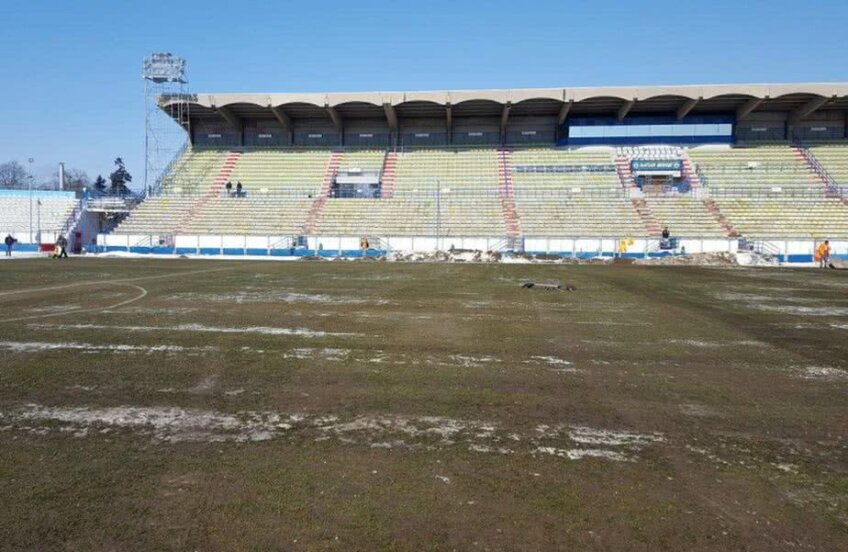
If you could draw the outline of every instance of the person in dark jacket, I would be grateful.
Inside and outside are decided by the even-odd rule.
[[[225,186],[227,196],[232,196],[232,182],[230,181],[228,181]]]
[[[66,250],[68,243],[65,237],[60,235],[56,242],[56,244],[59,248],[58,258],[69,258]]]
[[[236,196],[238,197],[242,197],[243,192],[241,191],[243,190],[242,183],[239,181],[238,180],[236,187]]]
[[[7,235],[4,242],[5,242],[6,248],[6,256],[11,256],[12,254],[12,250],[13,246],[17,241],[16,239],[11,236],[11,234],[7,234]]]

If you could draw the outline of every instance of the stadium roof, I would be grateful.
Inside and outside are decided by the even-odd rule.
[[[159,99],[163,108],[180,103],[189,103],[192,118],[221,119],[235,125],[239,119],[274,118],[287,127],[292,118],[330,118],[338,127],[347,118],[386,118],[393,127],[399,117],[443,117],[500,116],[504,120],[509,116],[556,115],[561,123],[569,116],[613,116],[622,119],[627,116],[675,113],[679,119],[689,115],[724,113],[735,113],[740,120],[755,112],[782,112],[790,114],[790,120],[799,121],[820,110],[848,112],[848,83],[797,83],[793,84],[749,84],[604,87],[386,92],[320,93],[205,93],[179,97],[166,96]]]

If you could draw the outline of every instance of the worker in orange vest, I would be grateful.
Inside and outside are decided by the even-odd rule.
[[[815,252],[815,259],[819,264],[819,268],[827,268],[829,264],[830,257],[831,251],[828,240],[825,240],[818,246]]]

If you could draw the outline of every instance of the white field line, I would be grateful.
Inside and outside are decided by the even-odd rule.
[[[0,292],[0,296],[58,290],[81,286],[98,285],[122,285],[134,288],[140,291],[140,294],[130,299],[106,306],[84,309],[68,310],[63,312],[4,319],[0,319],[0,323],[37,319],[74,314],[103,311],[118,308],[135,302],[145,297],[148,293],[145,288],[129,283],[130,282],[175,277],[228,270],[233,270],[229,268],[219,268],[166,274],[113,280],[81,282],[44,288],[33,288],[4,292]]]
[[[113,283],[123,283],[175,277],[205,273],[232,270],[232,268],[219,268],[215,269],[210,269],[172,273],[150,276],[145,276],[130,278],[126,278],[111,280],[102,280],[78,282],[56,286],[37,288],[27,288],[25,289],[0,292],[0,297],[5,296],[18,294],[33,293],[43,291],[51,291],[83,286]]]
[[[133,284],[123,283],[107,282],[111,285],[125,286],[134,288],[141,293],[129,299],[113,304],[106,306],[83,309],[68,310],[61,312],[20,317],[5,319],[1,319],[0,323],[9,322],[38,319],[91,312],[98,312],[121,307],[135,302],[145,297],[149,293],[145,288]]]

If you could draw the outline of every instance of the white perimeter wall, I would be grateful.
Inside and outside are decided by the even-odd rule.
[[[425,236],[409,237],[385,236],[376,237],[371,236],[371,246],[377,248],[379,243],[392,250],[403,251],[429,251],[450,249],[487,250],[503,247],[505,238],[501,237],[487,237],[437,238]],[[178,248],[200,249],[205,248],[230,249],[284,249],[289,247],[290,236],[179,235],[174,238],[174,245]],[[621,238],[553,238],[525,238],[525,250],[529,252],[562,253],[584,253],[615,252]],[[689,253],[716,252],[736,252],[738,240],[721,238],[681,238],[678,243]],[[788,255],[812,255],[818,242],[811,239],[765,239],[755,241],[765,245],[768,251]],[[117,247],[158,246],[160,239],[167,240],[168,236],[100,234],[98,238],[98,245]],[[308,248],[314,250],[359,250],[359,236],[321,236],[307,238]],[[649,238],[636,238],[627,249],[627,253],[656,252],[659,248],[659,239]],[[848,240],[830,240],[833,253],[839,255],[848,255]]]

